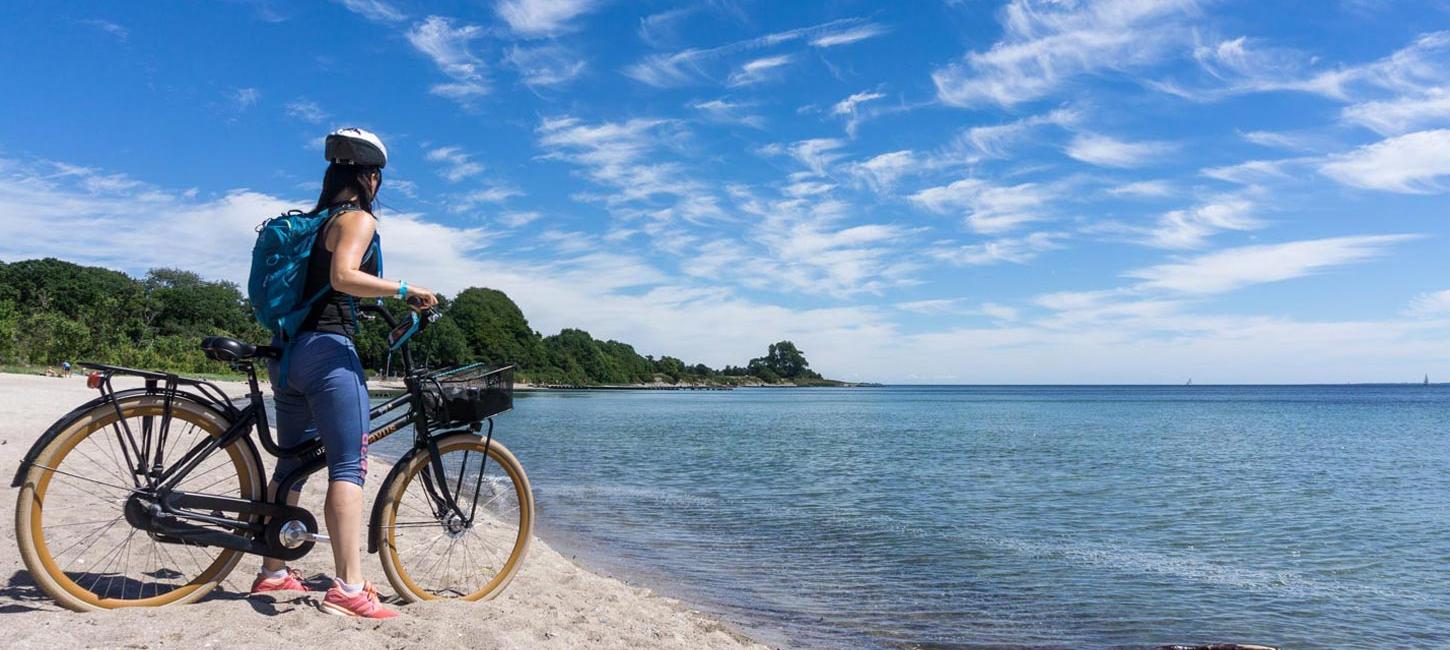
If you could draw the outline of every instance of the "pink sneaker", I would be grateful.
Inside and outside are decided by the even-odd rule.
[[[382,605],[375,586],[370,582],[365,582],[362,591],[351,595],[341,589],[341,583],[335,580],[333,585],[326,593],[320,609],[325,612],[336,615],[377,619],[385,619],[399,616],[399,613]]]
[[[306,587],[301,580],[301,572],[294,569],[288,568],[286,574],[279,578],[268,578],[259,572],[251,588],[250,594],[254,595],[277,591],[307,591]]]

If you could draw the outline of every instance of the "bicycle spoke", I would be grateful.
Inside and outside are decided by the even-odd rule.
[[[135,494],[150,494],[148,486],[134,484],[139,481],[152,482],[151,476],[138,475],[124,457],[136,459],[134,446],[127,433],[137,436],[133,443],[142,444],[146,432],[145,419],[154,418],[148,456],[142,459],[148,472],[154,464],[174,464],[173,455],[194,450],[221,431],[206,421],[199,423],[191,418],[206,417],[184,409],[174,413],[164,441],[155,429],[161,420],[145,397],[120,405],[105,405],[104,416],[121,415],[93,429],[71,429],[58,443],[64,451],[44,456],[49,462],[33,464],[34,512],[40,516],[22,527],[36,542],[36,557],[24,556],[28,569],[46,572],[74,597],[67,603],[63,594],[54,596],[68,607],[113,607],[126,602],[157,599],[167,603],[189,594],[205,593],[191,589],[171,596],[177,590],[194,584],[209,571],[223,567],[217,562],[239,553],[217,547],[206,547],[173,539],[159,539],[125,521],[125,503]],[[217,449],[206,456],[178,482],[221,496],[251,498],[255,484],[245,481],[243,459],[234,458],[235,450]]]
[[[137,491],[133,488],[129,488],[117,486],[92,479],[74,474],[51,467],[36,463],[31,466],[47,470],[55,473],[106,487],[120,491],[128,494]]]

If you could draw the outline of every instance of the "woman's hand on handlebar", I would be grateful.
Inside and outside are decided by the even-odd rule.
[[[438,302],[436,295],[429,289],[419,286],[410,286],[408,287],[407,304],[416,310],[423,310],[430,309],[437,306]]]

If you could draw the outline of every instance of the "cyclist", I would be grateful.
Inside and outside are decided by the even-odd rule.
[[[436,296],[426,288],[378,277],[379,253],[373,246],[376,223],[372,210],[387,160],[386,148],[376,134],[348,127],[327,137],[324,151],[329,164],[313,214],[329,213],[328,220],[318,235],[309,258],[304,295],[312,295],[328,282],[332,288],[317,301],[290,345],[285,386],[279,388],[279,364],[271,364],[278,442],[286,447],[318,435],[324,442],[329,478],[324,513],[337,573],[321,604],[321,610],[335,615],[390,619],[398,614],[380,603],[375,587],[362,576],[359,538],[363,514],[363,491],[369,423],[369,405],[364,373],[353,340],[358,331],[356,299],[389,296],[412,298],[420,309],[437,305]],[[252,593],[305,589],[297,572],[278,559],[266,558],[252,588]],[[279,460],[269,489],[275,491],[278,480],[295,468],[301,459]],[[300,482],[286,501],[296,504],[301,486]]]

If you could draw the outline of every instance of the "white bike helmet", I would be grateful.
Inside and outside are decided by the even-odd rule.
[[[381,140],[376,134],[357,128],[342,128],[328,135],[325,141],[325,157],[329,162],[340,164],[385,167],[387,162],[387,151]]]

